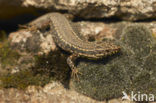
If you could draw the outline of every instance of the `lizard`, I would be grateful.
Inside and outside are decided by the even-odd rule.
[[[72,53],[71,54],[67,59],[67,63],[71,69],[72,71],[72,76],[77,76],[78,73],[80,73],[74,64],[75,60],[79,57],[85,57],[91,59],[99,59],[108,56],[117,52],[120,50],[120,47],[111,42],[105,42],[107,41],[101,42],[92,42],[86,41],[80,38],[74,30],[71,25],[67,19],[63,14],[57,13],[49,13],[48,16],[44,16],[41,18],[41,22],[38,20],[37,19],[38,24],[43,24],[41,23],[49,24],[51,29],[50,28],[52,36],[52,37],[57,46],[68,52]],[[39,26],[41,25],[37,25],[35,26]]]

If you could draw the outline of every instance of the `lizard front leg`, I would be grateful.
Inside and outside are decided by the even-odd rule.
[[[72,71],[72,75],[73,77],[78,79],[79,82],[78,74],[83,74],[79,72],[77,68],[76,68],[74,64],[75,60],[80,56],[76,54],[73,54],[71,55],[67,58],[67,63],[71,69]]]

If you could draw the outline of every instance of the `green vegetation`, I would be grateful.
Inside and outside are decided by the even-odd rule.
[[[0,61],[2,68],[5,68],[7,66],[11,66],[16,64],[16,60],[18,60],[20,56],[19,53],[18,53],[14,50],[12,50],[9,46],[9,42],[7,40],[7,33],[6,35],[5,31],[0,31]]]
[[[35,65],[32,69],[33,73],[36,74],[45,75],[49,77],[52,77],[54,81],[55,80],[58,80],[62,82],[66,80],[68,80],[66,79],[70,76],[68,75],[70,70],[66,62],[66,60],[67,56],[58,50],[59,51],[51,52],[47,55],[37,56],[35,58]]]
[[[21,89],[25,89],[27,86],[32,85],[43,86],[48,83],[52,80],[57,80],[63,82],[67,79],[69,75],[68,75],[70,70],[66,62],[66,58],[67,56],[61,52],[59,50],[55,52],[51,52],[47,55],[38,56],[34,56],[26,54],[23,55],[18,52],[14,49],[11,48],[10,44],[7,39],[6,33],[4,31],[0,31],[0,74],[0,87],[3,88],[12,88],[10,87]],[[14,68],[18,68],[18,71],[14,73],[12,73],[12,70],[16,69]],[[28,66],[31,65],[33,66]]]
[[[34,75],[31,70],[24,70],[13,74],[7,73],[9,74],[5,74],[0,77],[0,79],[2,82],[0,86],[4,88],[11,88],[11,87],[20,89],[24,89],[28,86],[31,85],[35,85],[42,86],[49,82],[49,77],[45,77],[44,75],[44,77],[39,74],[34,76]]]
[[[6,41],[7,39],[7,35],[5,31],[1,30],[0,31],[0,42]]]
[[[7,66],[11,66],[16,65],[17,60],[20,58],[20,54],[17,52],[13,50],[9,47],[9,44],[6,40],[5,42],[1,43],[0,54],[0,61],[3,69],[4,68]]]
[[[0,59],[2,67],[0,69],[5,70],[5,68],[9,68],[10,70],[6,70],[5,73],[3,72],[0,73],[0,81],[1,79],[0,87],[3,88],[12,88],[10,87],[21,89],[25,89],[27,86],[32,85],[43,86],[48,83],[52,80],[60,80],[58,81],[64,82],[68,77],[69,69],[67,63],[66,65],[66,60],[65,55],[58,51],[56,52],[52,52],[47,55],[38,56],[34,56],[35,59],[30,61],[31,60],[27,60],[21,63],[17,63],[19,58],[25,58],[26,60],[25,56],[20,55],[19,53],[14,50],[11,49],[8,42],[3,43],[3,44],[0,50]],[[15,73],[11,73],[11,70],[16,69],[14,68],[18,68],[21,70]],[[32,63],[31,62],[35,64],[31,67],[27,67],[27,63],[28,64]],[[25,65],[26,67],[24,67]]]

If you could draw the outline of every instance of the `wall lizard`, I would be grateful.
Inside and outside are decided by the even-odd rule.
[[[42,22],[50,24],[51,31],[53,39],[57,46],[58,46],[64,50],[70,52],[71,54],[72,55],[67,58],[67,63],[70,67],[72,70],[72,75],[74,75],[78,76],[75,74],[79,73],[75,66],[74,67],[74,62],[77,58],[81,56],[81,57],[85,57],[93,59],[97,59],[102,58],[115,53],[119,51],[120,49],[120,47],[116,45],[115,45],[111,42],[103,42],[97,43],[99,42],[93,42],[85,41],[79,38],[79,37],[76,33],[72,28],[72,27],[67,19],[62,14],[58,13],[49,13],[48,16],[43,16],[40,20],[36,21],[39,25],[35,25],[38,26],[40,26],[41,23],[42,25]]]

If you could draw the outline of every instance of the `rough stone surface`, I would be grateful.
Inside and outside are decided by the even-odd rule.
[[[67,89],[63,87],[63,85],[57,82],[52,82],[43,87],[43,88],[35,86],[29,86],[25,91],[16,89],[15,88],[5,89],[1,89],[0,92],[0,103],[33,103],[132,103],[134,102],[127,101],[123,101],[119,98],[120,99],[113,99],[109,101],[97,101],[88,97],[78,93],[72,90]]]
[[[36,10],[31,7],[33,7],[43,9],[46,11],[65,11],[66,13],[70,13],[74,15],[76,16],[74,17],[88,18],[86,19],[95,18],[103,18],[116,17],[120,19],[129,20],[141,20],[155,18],[156,16],[156,0],[15,0],[12,2],[7,2],[10,0],[2,0],[0,1],[1,9],[0,18],[3,19],[7,20],[7,18],[9,18],[23,15],[27,13],[32,14],[37,14],[37,8]],[[13,13],[12,10],[15,10]],[[7,9],[7,13],[6,11]]]
[[[106,103],[105,101],[101,102],[96,101],[90,98],[80,94],[74,91],[69,90],[64,88],[61,83],[56,82],[51,83],[47,84],[44,88],[32,86],[29,86],[25,91],[12,88],[8,89],[1,89],[0,92],[0,103],[10,103],[8,102],[15,103],[72,103],[70,102],[75,103]]]
[[[121,90],[122,91],[129,93],[132,91],[136,92],[141,91],[139,92],[149,94],[151,93],[155,95],[156,94],[155,79],[155,65],[156,67],[155,60],[155,52],[156,40],[152,34],[152,32],[146,26],[138,24],[132,24],[124,27],[120,36],[119,42],[117,39],[117,43],[121,46],[121,50],[119,54],[112,56],[111,56],[100,61],[100,60],[96,62],[91,60],[81,60],[78,65],[78,69],[82,74],[83,75],[79,75],[80,82],[76,82],[76,80],[72,79],[71,83],[71,87],[75,89],[77,91],[92,97],[95,99],[100,100],[104,100],[105,98],[109,98],[120,97],[122,94]]]
[[[21,51],[29,51],[33,53],[41,54],[46,53],[46,54],[50,52],[51,50],[55,50],[56,48],[56,46],[54,42],[53,43],[52,35],[47,33],[44,34],[39,31],[33,32],[26,30],[22,30],[20,31],[11,33],[9,36],[11,41],[11,44],[13,48],[16,48]]]
[[[48,8],[52,7],[58,10],[66,10],[71,13],[75,15],[77,15],[83,18],[97,18],[110,17],[115,16],[125,20],[137,20],[151,18],[155,18],[156,16],[155,14],[156,10],[156,1],[154,0],[133,0],[60,0],[56,1],[52,0],[41,0],[43,1],[31,0],[25,0],[23,3],[23,5],[28,6],[32,6],[39,7]]]

